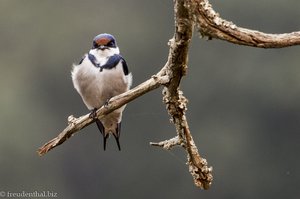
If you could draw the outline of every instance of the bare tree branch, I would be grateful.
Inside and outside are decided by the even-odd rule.
[[[214,38],[224,40],[232,43],[249,46],[263,48],[279,48],[296,45],[300,45],[300,32],[295,32],[280,34],[269,34],[236,26],[234,23],[225,20],[220,17],[218,13],[214,11],[211,5],[208,0],[192,0],[194,5],[193,7],[194,19],[196,22],[199,31],[201,35],[206,36],[210,38]]]
[[[253,30],[238,27],[234,24],[223,19],[215,12],[207,0],[174,0],[175,22],[175,32],[173,37],[169,42],[170,49],[167,62],[160,72],[153,76],[148,80],[136,87],[120,95],[113,97],[107,105],[97,110],[97,117],[100,119],[109,113],[117,109],[142,95],[155,89],[163,85],[163,100],[166,105],[166,108],[177,131],[177,136],[168,140],[162,141],[157,143],[151,142],[151,146],[158,146],[168,150],[175,146],[182,146],[186,151],[189,170],[193,177],[195,185],[201,188],[208,189],[211,185],[213,179],[212,174],[212,167],[209,167],[207,161],[199,153],[192,136],[186,116],[187,104],[187,100],[180,89],[181,78],[186,75],[188,63],[188,52],[195,24],[199,32],[204,36],[225,40],[237,44],[245,45],[264,48],[278,48],[300,44],[300,32],[296,32],[283,34],[268,34]],[[76,118],[69,116],[68,120],[68,126],[56,137],[38,149],[38,154],[43,155],[55,147],[63,143],[75,133],[94,122],[93,119],[89,118],[89,114]]]
[[[168,82],[169,80],[168,76],[165,73],[164,67],[160,72],[153,76],[148,80],[134,88],[124,93],[114,97],[109,100],[108,104],[104,106],[97,110],[97,117],[100,119],[111,112],[117,109],[131,101],[144,94],[159,87],[159,86],[164,84]],[[48,142],[38,149],[38,154],[41,156],[45,154],[52,149],[66,141],[69,138],[75,133],[94,122],[92,118],[89,117],[89,114],[76,118],[72,117],[74,116],[69,116],[68,121],[68,125],[59,135]]]
[[[174,138],[156,145],[166,148],[166,146],[174,146],[174,143],[179,144],[184,147],[188,155],[188,160],[189,170],[193,177],[195,185],[201,188],[208,189],[212,182],[212,168],[207,166],[207,161],[201,157],[191,135],[185,113],[187,109],[187,99],[183,96],[183,92],[179,88],[181,79],[186,73],[188,62],[188,54],[189,46],[192,36],[194,24],[192,14],[190,11],[192,5],[190,1],[179,0],[175,2],[174,10],[175,12],[175,33],[173,39],[169,40],[170,48],[167,67],[167,73],[170,78],[170,83],[163,89],[163,99],[169,113],[176,128],[178,141],[174,142]],[[183,142],[186,144],[181,144]]]

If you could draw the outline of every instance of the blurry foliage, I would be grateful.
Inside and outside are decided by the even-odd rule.
[[[0,104],[1,111],[0,116],[1,137],[0,142],[0,191],[53,191],[58,193],[59,198],[152,198],[154,194],[161,197],[186,198],[298,198],[300,194],[298,186],[300,179],[299,143],[300,133],[300,87],[299,46],[282,49],[258,49],[235,45],[215,40],[209,41],[201,40],[195,34],[190,53],[190,65],[188,75],[183,82],[183,91],[189,100],[188,113],[191,129],[200,151],[214,167],[214,182],[210,191],[202,191],[195,188],[185,167],[183,153],[179,150],[167,152],[151,148],[148,143],[171,137],[175,133],[161,100],[160,89],[140,98],[128,105],[124,115],[121,141],[123,148],[121,152],[116,151],[114,142],[109,142],[107,151],[103,152],[101,136],[93,125],[77,135],[62,146],[57,148],[41,159],[34,151],[43,143],[56,135],[65,125],[66,117],[71,114],[77,116],[88,112],[72,86],[70,72],[72,63],[77,62],[90,47],[92,38],[98,33],[107,32],[115,35],[120,49],[134,75],[134,86],[149,77],[163,66],[167,58],[168,48],[167,43],[173,33],[173,1],[146,1],[130,0],[126,1],[66,0],[41,1],[37,0],[0,0],[0,6],[0,87],[1,91]],[[229,0],[215,1],[210,1],[221,16],[241,26],[275,33],[299,30],[300,2],[294,0],[270,2],[266,0],[246,1]]]

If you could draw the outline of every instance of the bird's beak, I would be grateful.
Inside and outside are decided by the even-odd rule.
[[[103,50],[107,49],[107,47],[103,45],[99,46],[100,51],[101,50]]]

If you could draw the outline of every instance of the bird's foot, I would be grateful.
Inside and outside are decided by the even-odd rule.
[[[94,119],[95,121],[97,118],[97,113],[96,115],[97,109],[98,108],[93,108],[95,109],[92,109],[90,114],[89,117],[90,118]]]
[[[104,104],[104,107],[107,108],[109,104],[110,98],[106,100]]]

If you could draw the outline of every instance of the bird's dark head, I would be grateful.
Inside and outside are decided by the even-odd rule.
[[[102,34],[100,34],[96,36],[93,40],[93,47],[91,48],[96,49],[104,50],[112,48],[117,48],[115,37],[110,34],[104,33]]]

